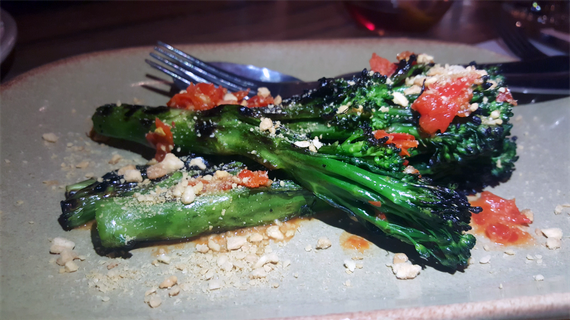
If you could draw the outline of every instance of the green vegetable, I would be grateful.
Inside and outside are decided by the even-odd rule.
[[[285,221],[291,218],[314,213],[312,209],[322,209],[328,207],[323,203],[319,201],[313,195],[292,182],[288,182],[282,186],[278,183],[274,183],[271,187],[250,188],[238,188],[227,191],[221,191],[217,193],[198,196],[194,202],[185,205],[178,201],[171,201],[145,204],[131,197],[119,197],[105,199],[99,202],[96,217],[98,232],[103,246],[110,248],[115,247],[131,246],[137,242],[148,241],[182,239],[191,238],[209,232],[221,232],[246,227],[265,225],[272,223],[276,220]]]
[[[215,166],[209,164],[204,171],[190,165],[191,157],[182,157],[185,168],[163,177],[143,183],[125,182],[123,176],[114,171],[103,176],[101,181],[90,179],[67,187],[66,199],[60,203],[63,212],[58,221],[66,231],[96,219],[98,232],[103,246],[109,248],[128,247],[142,241],[169,240],[189,238],[208,232],[219,232],[243,227],[263,225],[278,220],[284,221],[293,217],[310,214],[315,210],[322,210],[329,207],[312,194],[288,179],[276,181],[270,186],[251,189],[242,187],[198,196],[194,202],[185,205],[178,199],[168,199],[151,203],[137,200],[137,195],[148,195],[160,189],[165,190],[178,184],[185,175],[191,177],[213,174],[217,169],[236,174],[246,166],[238,161]],[[147,166],[136,166],[145,179]]]
[[[420,256],[453,269],[465,267],[476,239],[466,232],[469,228],[470,215],[481,210],[470,206],[466,198],[456,187],[465,175],[465,168],[476,170],[467,184],[462,184],[462,188],[477,188],[506,179],[511,173],[516,156],[513,142],[507,139],[510,128],[508,121],[512,115],[509,104],[496,102],[497,89],[489,89],[490,84],[485,82],[475,90],[473,102],[480,101],[480,108],[468,117],[454,119],[446,132],[426,137],[417,126],[418,116],[409,106],[401,106],[393,102],[395,92],[402,93],[407,88],[403,83],[407,77],[426,73],[430,66],[420,64],[414,65],[413,58],[408,61],[401,61],[389,85],[386,77],[366,72],[351,81],[322,79],[320,88],[286,100],[281,107],[256,108],[252,109],[233,105],[222,106],[206,111],[198,112],[162,107],[155,108],[126,105],[106,105],[99,108],[93,117],[94,130],[99,134],[146,144],[145,134],[155,129],[155,117],[172,126],[174,143],[181,153],[192,152],[215,155],[238,155],[250,158],[270,169],[281,169],[294,178],[296,182],[329,204],[357,217],[360,221],[414,246]],[[375,130],[384,130],[390,133],[409,133],[421,143],[417,148],[409,150],[411,156],[405,159],[399,155],[401,150],[394,145],[374,138]],[[492,111],[500,109],[501,124],[480,121],[482,116],[489,117]],[[423,176],[405,172],[407,161],[418,169]],[[262,130],[260,124],[270,119],[276,131]],[[406,96],[410,104],[417,98],[416,94]],[[438,184],[433,183],[425,176],[431,176]],[[501,81],[496,75],[491,75],[495,81]]]
[[[63,229],[69,230],[85,224],[95,219],[97,209],[100,201],[107,198],[118,197],[130,197],[136,192],[145,194],[158,187],[167,188],[177,183],[181,176],[179,173],[171,174],[161,178],[151,181],[151,183],[145,185],[134,182],[125,182],[122,175],[118,175],[118,169],[104,175],[100,181],[93,179],[86,180],[66,187],[66,200],[61,202],[62,213],[58,220]],[[184,160],[187,170],[189,176],[199,175],[202,171],[196,168],[191,168],[189,164],[191,158],[185,157]],[[145,180],[147,177],[146,172],[147,166],[136,166]],[[232,163],[224,167],[229,168],[241,165]]]
[[[173,133],[175,144],[184,150],[225,155],[237,154],[251,157],[270,168],[284,169],[300,184],[330,204],[355,215],[363,221],[370,223],[386,233],[413,245],[422,257],[435,259],[445,266],[456,268],[465,266],[474,242],[473,236],[462,232],[469,229],[470,207],[465,197],[453,190],[431,185],[416,176],[389,170],[393,167],[403,168],[402,160],[391,147],[374,146],[369,156],[359,157],[362,153],[345,148],[346,155],[311,153],[290,145],[292,141],[283,136],[270,137],[257,129],[258,125],[247,123],[256,119],[251,110],[234,106],[225,106],[208,112],[194,113],[182,110],[165,110],[162,114],[153,109],[140,107],[133,111],[132,107],[106,105],[99,109],[93,119],[95,130],[100,134],[143,142],[138,132],[146,132],[153,127],[140,128],[156,116],[166,123],[174,122]],[[390,162],[387,170],[374,165],[386,159]],[[387,222],[377,217],[377,209],[387,216]],[[379,208],[372,203],[382,203]]]

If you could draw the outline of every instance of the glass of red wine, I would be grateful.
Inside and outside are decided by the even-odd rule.
[[[367,29],[376,33],[382,36],[387,35],[401,33],[418,33],[426,31],[431,27],[438,23],[454,2],[447,0],[382,0],[380,1],[345,1],[344,4],[348,11],[355,21]]]

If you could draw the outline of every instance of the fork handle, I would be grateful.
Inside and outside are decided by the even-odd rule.
[[[550,56],[552,57],[537,58],[537,59],[513,62],[501,63],[477,64],[478,69],[479,68],[499,67],[502,74],[515,74],[538,73],[568,72],[570,69],[570,56]]]

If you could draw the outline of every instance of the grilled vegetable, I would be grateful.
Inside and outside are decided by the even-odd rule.
[[[165,149],[216,155],[238,155],[248,157],[270,169],[283,169],[299,184],[329,204],[357,217],[360,221],[414,246],[420,256],[453,269],[465,267],[476,239],[464,231],[469,230],[470,214],[479,212],[480,208],[470,206],[465,196],[457,191],[455,185],[461,182],[464,168],[479,170],[463,188],[477,188],[504,180],[510,176],[516,156],[513,150],[514,143],[508,139],[511,97],[501,85],[500,77],[471,67],[442,67],[427,63],[417,63],[415,54],[408,54],[392,67],[385,69],[389,76],[363,71],[362,76],[349,81],[322,79],[320,88],[285,100],[282,105],[263,108],[248,108],[235,105],[224,105],[203,111],[123,105],[106,105],[99,108],[93,117],[94,130],[99,134],[146,144],[158,136],[165,136],[164,124],[172,135],[172,144]],[[437,184],[426,178],[428,174],[441,183]]]
[[[123,175],[116,170],[103,176],[102,181],[91,179],[67,187],[66,200],[61,202],[62,212],[59,221],[64,229],[69,230],[96,219],[98,232],[103,246],[110,248],[129,247],[139,242],[161,240],[169,240],[190,238],[208,232],[219,232],[242,227],[264,225],[277,220],[285,220],[298,216],[312,214],[314,210],[320,210],[329,207],[312,194],[291,181],[287,180],[274,181],[271,185],[252,188],[228,184],[229,179],[215,187],[217,172],[224,172],[231,177],[248,172],[244,164],[237,162],[215,166],[208,165],[202,170],[194,164],[206,161],[201,158],[198,162],[192,162],[192,158],[183,156],[184,168],[156,179],[147,179],[148,165],[135,167],[145,182],[126,182]],[[209,186],[204,186],[205,194],[197,195],[191,203],[183,203],[180,195],[173,194],[173,188],[194,182],[208,183],[200,177],[213,177]],[[252,186],[250,180],[246,185]],[[244,177],[254,177],[250,174]]]
[[[186,239],[210,232],[221,232],[246,227],[266,225],[272,223],[276,220],[285,221],[291,218],[313,214],[315,210],[329,207],[320,201],[312,194],[292,182],[288,181],[282,184],[276,183],[269,187],[249,188],[240,188],[198,196],[191,204],[184,204],[177,200],[161,202],[150,202],[140,201],[133,197],[108,198],[99,202],[96,217],[98,231],[102,245],[109,248],[131,246],[138,242],[148,241]]]

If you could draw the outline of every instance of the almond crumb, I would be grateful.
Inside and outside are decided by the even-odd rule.
[[[408,258],[406,254],[402,253],[396,253],[393,258],[393,263],[396,264],[400,263],[404,263],[408,261]]]
[[[480,264],[486,264],[490,263],[491,256],[487,255],[487,256],[482,257],[479,261]]]
[[[48,142],[54,143],[58,141],[58,136],[53,133],[46,133],[42,135],[42,139]]]
[[[320,237],[317,242],[316,249],[320,249],[321,250],[326,249],[330,247],[331,247],[332,243],[327,237]]]
[[[180,287],[177,285],[175,285],[169,290],[168,295],[171,296],[169,297],[176,296],[180,293]]]
[[[122,158],[123,157],[117,154],[114,154],[110,160],[108,162],[109,164],[113,164],[113,165],[118,163]]]
[[[155,308],[159,307],[162,303],[162,302],[161,298],[157,296],[152,296],[148,302],[148,303],[151,308]]]
[[[159,288],[163,289],[166,288],[170,288],[176,284],[177,284],[177,277],[175,276],[170,276],[170,277],[164,280],[159,286]]]

